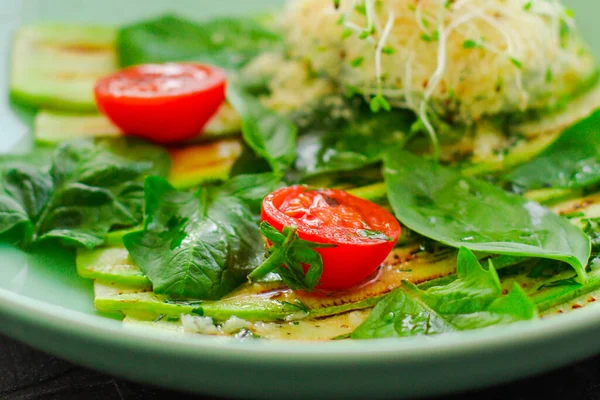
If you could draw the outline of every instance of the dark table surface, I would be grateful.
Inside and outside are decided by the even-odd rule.
[[[184,400],[199,399],[215,399],[214,397],[185,395],[130,382],[77,366],[70,363],[45,354],[0,335],[0,400],[125,400],[170,399]],[[541,376],[502,386],[456,396],[448,397],[452,400],[468,399],[511,400],[547,399],[590,400],[600,399],[600,356]]]

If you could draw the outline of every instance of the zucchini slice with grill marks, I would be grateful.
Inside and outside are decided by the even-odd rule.
[[[58,24],[41,24],[43,25],[25,26],[17,31],[14,43],[11,68],[10,87],[11,97],[17,102],[38,108],[60,109],[81,112],[96,111],[93,90],[96,80],[117,70],[117,62],[115,48],[116,28],[104,26],[85,26]]]

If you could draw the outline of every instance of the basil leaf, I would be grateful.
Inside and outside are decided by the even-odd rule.
[[[545,188],[579,188],[592,186],[600,182],[600,110],[568,129],[560,136],[558,140],[531,161],[517,168],[504,176],[504,180],[510,182],[521,190],[531,190]]]
[[[40,159],[30,165],[26,164],[35,158],[35,153],[0,160],[0,231],[1,238],[24,247],[49,239],[57,239],[66,244],[91,248],[102,244],[108,232],[114,227],[129,227],[139,224],[142,219],[143,191],[141,180],[148,172],[158,172],[168,170],[169,156],[165,150],[136,140],[96,141],[78,140],[63,143],[55,149],[48,158],[46,148],[40,154]],[[143,156],[152,161],[136,161]],[[131,154],[125,154],[127,149]]]
[[[238,176],[219,188],[204,188],[196,193],[180,192],[176,190],[162,178],[150,177],[145,180],[145,209],[144,230],[126,235],[123,240],[132,258],[152,283],[155,292],[174,298],[218,299],[230,292],[246,280],[246,276],[264,260],[264,242],[257,223],[258,201],[280,183],[271,173],[255,176]]]
[[[294,290],[301,290],[312,291],[319,282],[323,271],[323,263],[321,255],[315,249],[336,246],[331,244],[316,243],[300,239],[295,226],[284,226],[281,233],[267,222],[263,221],[260,226],[261,233],[271,242],[271,246],[267,249],[268,258],[249,274],[248,279],[251,283],[262,278],[271,272],[276,272],[287,286]],[[303,270],[307,265],[308,271]]]
[[[319,117],[324,117],[322,121],[303,122],[305,126],[301,131],[298,141],[297,156],[295,168],[306,176],[315,175],[323,173],[356,170],[380,162],[385,152],[390,148],[400,148],[406,142],[411,126],[415,119],[414,114],[408,111],[396,110],[389,112],[372,113],[368,107],[363,101],[357,102],[356,99],[344,100],[337,98],[331,98],[320,103],[318,107],[325,108],[337,115],[345,115],[346,118],[334,119],[323,116],[319,113],[312,113]],[[316,117],[308,115],[295,118],[302,120]]]
[[[141,22],[122,28],[119,32],[117,38],[117,50],[120,66],[128,66],[147,63],[158,63],[172,61],[198,61],[220,66],[227,69],[236,69],[240,68],[262,51],[272,49],[281,43],[281,37],[250,18],[219,18],[201,23],[196,23],[180,17],[171,15],[165,15],[158,18]]]
[[[281,175],[294,163],[295,155],[297,130],[292,121],[278,113],[265,108],[258,99],[231,84],[227,88],[227,100],[242,117],[242,133],[245,141],[259,156],[267,161],[274,172]]]
[[[488,183],[475,178],[462,176],[460,172],[406,152],[391,152],[386,155],[384,163],[384,173],[389,200],[397,218],[411,230],[429,238],[455,248],[463,246],[471,250],[489,253],[552,259],[568,262],[581,278],[585,279],[585,268],[591,252],[590,239],[582,230],[536,203],[508,193]]]
[[[483,269],[474,254],[463,246],[459,251],[457,262],[457,279],[444,286],[435,286],[423,291],[405,281],[402,288],[396,289],[379,302],[369,316],[352,334],[352,338],[363,339],[437,334],[457,330],[476,329],[498,324],[532,319],[537,317],[537,310],[532,300],[528,298],[524,291],[516,284],[506,296],[502,295],[499,279],[492,264],[488,270]]]
[[[305,274],[302,289],[306,289],[310,290],[318,284],[322,275],[323,269],[323,262],[320,254],[312,248],[297,246],[292,248],[287,256],[287,261],[296,265],[300,268],[301,273],[305,273],[301,265],[308,265],[309,267]]]

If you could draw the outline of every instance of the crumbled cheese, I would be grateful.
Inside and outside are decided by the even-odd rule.
[[[215,335],[233,334],[242,330],[243,329],[249,329],[254,325],[250,322],[235,316],[230,317],[229,319],[221,324],[215,324],[211,317],[188,315],[181,315],[181,321],[185,332]]]
[[[252,323],[246,320],[240,318],[233,316],[223,323],[221,327],[224,333],[233,333],[238,332],[243,329],[248,329],[252,327]]]
[[[208,317],[197,316],[189,315],[181,315],[181,321],[184,328],[184,332],[216,335],[220,333],[220,330],[213,322],[212,318]]]

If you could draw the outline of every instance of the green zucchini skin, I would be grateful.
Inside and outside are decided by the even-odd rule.
[[[110,122],[107,118],[100,114],[96,113],[77,113],[61,111],[54,111],[43,109],[36,114],[34,122],[34,133],[35,139],[38,143],[51,144],[57,144],[64,140],[80,138],[111,137],[117,137],[121,135],[120,130]]]
[[[139,269],[130,259],[127,251],[122,245],[118,247],[101,248],[92,250],[78,250],[76,258],[76,266],[78,274],[83,278],[96,280],[103,283],[134,288],[147,289],[151,289],[151,283]]]
[[[356,310],[366,309],[375,305],[380,297],[366,299],[358,302],[312,310],[307,309],[305,305],[299,301],[285,301],[272,298],[266,293],[235,296],[215,301],[171,301],[148,290],[95,283],[95,306],[98,311],[107,313],[120,312],[127,314],[142,314],[148,317],[157,317],[161,315],[178,318],[182,314],[192,314],[210,317],[217,321],[225,321],[233,316],[250,321],[289,321],[308,318],[320,318]]]
[[[420,251],[417,243],[394,249],[385,264],[369,284],[347,292],[340,292],[327,296],[297,293],[291,291],[278,281],[246,284],[225,298],[214,302],[195,302],[192,308],[189,302],[170,301],[151,292],[151,284],[129,257],[125,248],[121,246],[78,251],[76,262],[79,275],[88,279],[94,279],[98,288],[95,301],[96,308],[103,312],[121,311],[125,313],[142,312],[157,316],[161,314],[176,315],[202,309],[204,314],[217,319],[227,318],[234,315],[246,319],[283,320],[292,312],[300,313],[304,312],[311,317],[318,318],[373,306],[393,287],[399,286],[404,279],[417,283],[452,274],[456,267],[456,252],[449,251],[432,254]],[[108,286],[114,290],[107,290]]]

